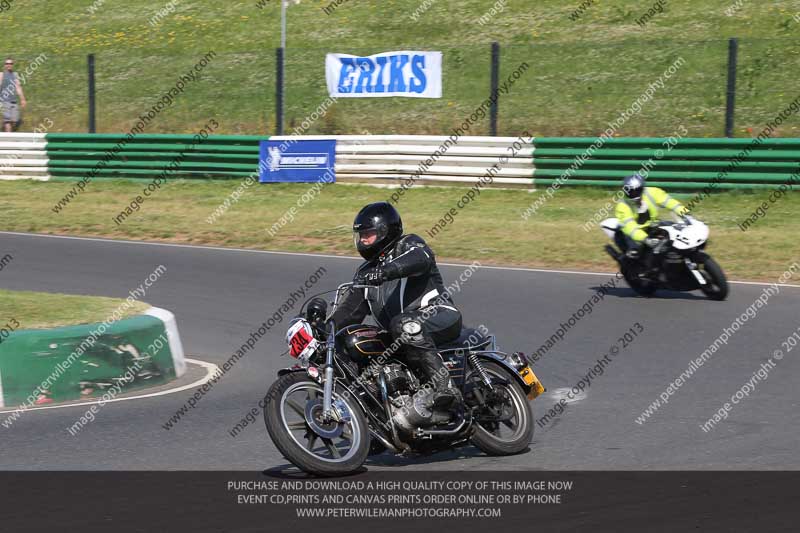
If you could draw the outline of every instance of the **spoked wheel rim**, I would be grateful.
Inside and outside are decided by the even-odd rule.
[[[334,463],[346,462],[357,454],[363,438],[360,427],[351,420],[345,422],[325,421],[321,419],[323,390],[318,384],[309,382],[300,382],[289,387],[282,396],[280,402],[280,416],[284,431],[289,435],[299,449],[318,460]],[[352,408],[343,400],[339,399],[348,409]],[[312,426],[319,428],[320,433],[314,430]]]
[[[510,443],[519,439],[526,430],[525,423],[525,412],[527,405],[524,400],[514,393],[514,389],[506,376],[487,368],[486,372],[493,378],[493,387],[499,391],[498,400],[494,401],[492,406],[496,412],[501,413],[502,421],[477,421],[476,426],[478,431],[482,431],[491,435],[493,439],[505,443]],[[476,374],[475,378],[479,379]]]

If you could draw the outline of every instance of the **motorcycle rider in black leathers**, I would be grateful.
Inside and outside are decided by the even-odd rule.
[[[436,344],[442,344],[457,338],[461,332],[462,318],[446,291],[432,251],[420,236],[413,234],[404,234],[400,215],[392,205],[386,202],[368,204],[357,215],[353,224],[354,239],[357,250],[366,261],[358,268],[354,280],[355,284],[378,286],[377,297],[366,300],[363,288],[350,290],[332,316],[338,329],[351,324],[361,323],[371,310],[381,326],[390,332],[394,344],[400,344],[398,352],[415,372],[425,387],[432,389],[432,394],[428,396],[429,405],[438,411],[446,410],[461,397],[458,391],[450,387],[449,374],[436,350]]]

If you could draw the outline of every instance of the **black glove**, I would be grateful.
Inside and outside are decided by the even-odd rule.
[[[640,258],[644,244],[643,242],[633,242],[630,247],[625,253],[627,258],[633,260],[637,260]]]
[[[378,266],[366,269],[358,273],[357,274],[354,280],[355,284],[360,285],[365,285],[378,286],[386,281],[385,273],[382,267]]]

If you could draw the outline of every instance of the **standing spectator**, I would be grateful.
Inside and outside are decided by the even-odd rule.
[[[4,71],[0,71],[0,106],[2,107],[3,123],[3,131],[10,132],[17,129],[20,122],[20,112],[17,101],[17,95],[23,108],[25,108],[27,103],[23,92],[22,87],[16,74],[13,70],[14,62],[13,58],[8,57],[5,61],[4,66]]]

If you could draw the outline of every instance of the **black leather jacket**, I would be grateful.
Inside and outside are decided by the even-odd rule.
[[[408,234],[403,236],[389,249],[374,260],[362,264],[357,271],[381,265],[388,281],[379,286],[374,301],[366,301],[364,290],[350,290],[332,316],[338,328],[353,324],[361,323],[371,310],[373,315],[382,327],[388,328],[392,318],[400,313],[412,311],[431,305],[445,305],[455,308],[450,295],[446,291],[432,251],[420,236],[413,234]]]

